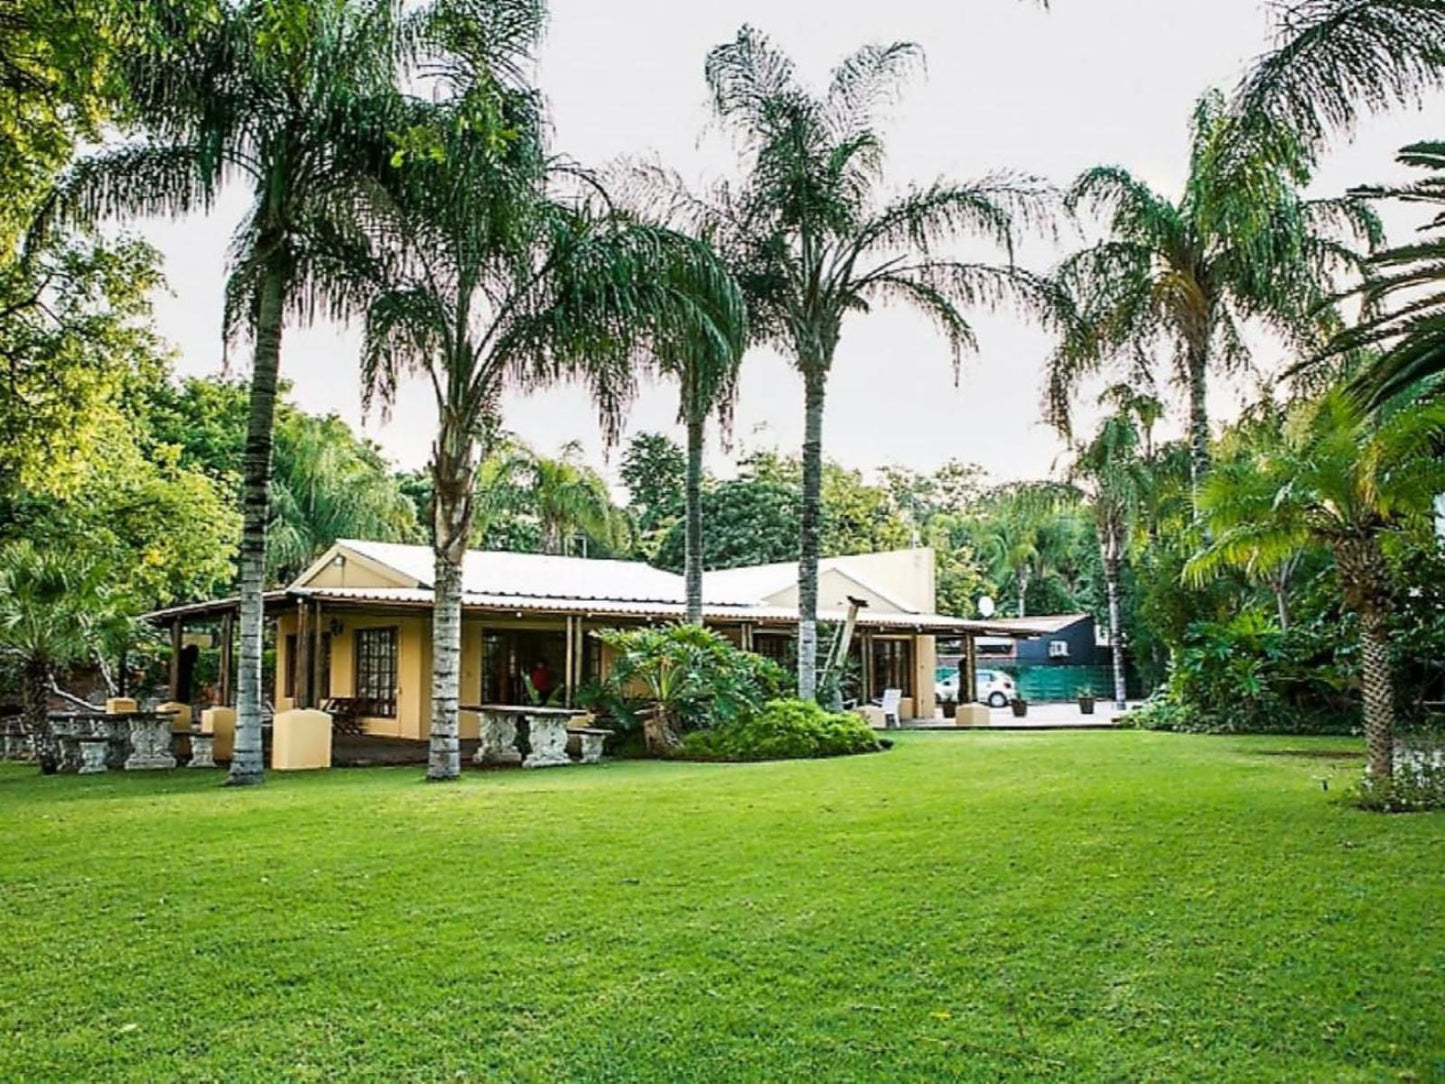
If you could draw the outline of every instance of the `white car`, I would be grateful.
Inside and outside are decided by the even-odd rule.
[[[1012,678],[1004,672],[987,669],[979,669],[976,674],[975,699],[992,707],[1005,707],[1016,695],[1016,687]],[[936,683],[936,698],[941,701],[958,702],[960,672],[956,670]]]

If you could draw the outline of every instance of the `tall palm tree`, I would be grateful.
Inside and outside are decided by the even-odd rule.
[[[1445,372],[1445,141],[1414,144],[1400,151],[1399,162],[1430,173],[1407,186],[1359,189],[1361,197],[1394,199],[1433,210],[1434,216],[1422,229],[1428,235],[1412,243],[1391,247],[1377,254],[1371,262],[1372,274],[1361,292],[1366,312],[1375,314],[1338,336],[1327,352],[1332,355],[1384,351],[1356,375],[1353,386],[1377,407],[1399,394],[1419,391],[1439,394],[1441,377]]]
[[[1139,454],[1144,437],[1136,421],[1137,413],[1126,409],[1107,416],[1092,439],[1077,450],[1070,473],[1074,482],[1083,489],[1094,525],[1104,572],[1109,621],[1115,707],[1121,711],[1127,706],[1122,619],[1122,564],[1137,519],[1146,462]],[[1132,404],[1149,416],[1154,409],[1147,403]]]
[[[57,753],[47,714],[49,694],[58,668],[101,652],[107,644],[118,642],[128,624],[108,588],[100,565],[53,548],[39,549],[28,540],[18,540],[0,549],[0,653],[18,662],[22,677],[23,725],[45,770],[54,771]]]
[[[1385,788],[1393,777],[1393,687],[1389,656],[1390,582],[1382,543],[1387,534],[1410,527],[1428,531],[1428,516],[1443,467],[1438,454],[1445,436],[1445,402],[1396,411],[1377,423],[1369,420],[1356,398],[1338,388],[1296,410],[1287,422],[1280,446],[1263,450],[1249,469],[1212,475],[1199,495],[1199,507],[1214,541],[1186,565],[1186,573],[1198,583],[1223,565],[1248,568],[1311,545],[1324,545],[1334,557],[1343,607],[1359,618],[1365,728],[1371,776]]]
[[[1028,591],[1034,581],[1055,569],[1070,541],[1063,507],[1070,494],[1065,488],[1049,483],[1028,483],[1000,488],[986,498],[980,516],[970,521],[969,532],[975,550],[988,566],[992,577],[1001,585],[1011,581],[1016,596],[1016,616],[1026,617]]]
[[[246,331],[253,344],[251,387],[242,483],[243,528],[238,565],[240,633],[235,752],[228,783],[249,784],[263,781],[261,730],[263,606],[274,412],[284,326],[344,309],[358,282],[354,194],[359,182],[378,173],[392,153],[400,0],[239,0],[211,5],[202,19],[185,0],[161,5],[156,45],[130,50],[125,58],[132,110],[143,139],[82,160],[71,170],[45,218],[184,214],[209,210],[222,186],[235,183],[250,189],[253,203],[232,237],[224,322],[226,339]]]
[[[703,624],[703,588],[704,556],[702,510],[703,462],[706,424],[714,413],[725,436],[729,431],[738,388],[738,378],[747,331],[740,307],[707,312],[706,317],[693,325],[700,333],[658,342],[655,362],[661,371],[676,378],[679,384],[679,420],[686,428],[686,456],[684,514],[684,567],[686,619],[690,624]],[[685,283],[680,285],[683,296],[695,296]],[[706,305],[706,297],[697,297],[700,305]]]
[[[1395,105],[1419,104],[1426,92],[1445,86],[1445,6],[1437,0],[1273,0],[1277,14],[1275,46],[1260,59],[1244,79],[1235,96],[1235,109],[1240,115],[1294,130],[1311,149],[1318,149],[1331,134],[1349,130],[1361,112],[1377,112]]]
[[[1042,222],[1049,202],[1046,188],[1030,179],[999,172],[969,184],[939,181],[886,201],[880,193],[884,158],[882,111],[921,62],[921,49],[910,43],[863,47],[839,65],[823,93],[813,93],[800,82],[791,62],[759,31],[744,26],[735,39],[711,51],[705,67],[714,110],[722,126],[735,137],[744,172],[737,184],[721,184],[701,198],[674,191],[671,210],[692,216],[694,231],[714,239],[748,298],[750,341],[775,345],[786,352],[805,384],[799,576],[798,691],[806,699],[816,695],[818,567],[821,525],[822,429],[827,386],[846,317],[885,303],[905,303],[931,318],[950,343],[955,367],[976,342],[965,309],[1020,301],[1043,309],[1046,285],[1013,265],[1013,246],[1019,226]],[[939,245],[964,235],[978,237],[1003,254],[999,264],[960,260],[940,253]]]
[[[610,550],[625,549],[631,537],[631,525],[625,514],[613,501],[605,480],[584,461],[581,445],[570,441],[557,457],[540,456],[528,450],[512,469],[521,482],[519,507],[535,516],[539,525],[542,547],[548,553],[568,555],[576,539],[594,540]]]
[[[440,417],[432,461],[434,520],[433,712],[428,778],[453,779],[460,771],[457,731],[462,563],[473,521],[472,502],[481,443],[499,428],[500,397],[507,387],[536,388],[570,377],[585,381],[599,410],[606,438],[616,438],[622,410],[632,394],[634,368],[658,337],[684,327],[697,311],[680,302],[673,285],[683,276],[713,297],[717,308],[742,307],[734,286],[706,249],[668,230],[636,224],[583,198],[558,195],[557,183],[576,173],[545,157],[537,99],[526,87],[475,79],[466,70],[456,80],[460,93],[436,106],[419,107],[413,130],[426,130],[430,148],[408,157],[376,209],[376,225],[388,255],[382,283],[367,312],[362,364],[368,396],[390,400],[403,373],[418,370],[431,380]],[[458,29],[474,42],[511,41],[518,56],[534,41],[537,24],[509,17],[516,5],[487,3]]]
[[[1375,248],[1383,235],[1377,218],[1364,203],[1353,198],[1309,201],[1302,196],[1307,161],[1302,147],[1281,130],[1243,124],[1230,115],[1223,95],[1210,92],[1199,101],[1193,117],[1190,171],[1181,199],[1172,202],[1119,166],[1096,167],[1079,176],[1066,196],[1067,207],[1104,215],[1107,233],[1102,240],[1063,261],[1056,277],[1071,301],[1073,318],[1049,364],[1046,407],[1051,422],[1067,433],[1073,396],[1081,380],[1111,362],[1145,367],[1160,349],[1171,356],[1173,375],[1188,390],[1188,428],[1195,486],[1202,480],[1210,461],[1207,393],[1212,370],[1234,371],[1250,364],[1241,325],[1255,318],[1296,343],[1319,345],[1339,324],[1328,302],[1338,275],[1359,269],[1361,261],[1349,243]]]

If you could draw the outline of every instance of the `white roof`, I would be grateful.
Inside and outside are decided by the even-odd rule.
[[[704,578],[705,588],[711,593],[739,597],[749,597],[760,600],[788,589],[797,583],[799,564],[793,561],[706,572]],[[847,556],[819,559],[819,574],[836,571],[852,580],[861,587],[892,605],[900,612],[917,612],[916,607],[905,604],[889,591],[882,589],[859,573]]]
[[[681,576],[634,561],[602,560],[551,555],[469,550],[464,558],[462,587],[465,594],[620,602],[685,603],[685,581]],[[336,544],[397,571],[426,589],[434,585],[434,556],[429,546],[342,540]],[[745,596],[729,590],[713,591],[705,580],[705,602],[722,606],[754,604],[763,596]]]

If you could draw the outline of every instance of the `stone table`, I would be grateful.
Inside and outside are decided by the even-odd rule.
[[[476,765],[520,764],[527,769],[569,765],[573,762],[566,752],[568,722],[587,713],[581,710],[523,705],[488,704],[484,705],[461,705],[458,710],[476,712],[480,717],[480,745],[473,759]],[[529,720],[530,754],[523,760],[515,747],[517,723],[522,719]]]

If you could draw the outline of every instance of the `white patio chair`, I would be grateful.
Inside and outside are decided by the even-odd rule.
[[[880,704],[884,718],[884,728],[901,728],[899,713],[902,696],[902,689],[892,688],[884,691]]]

